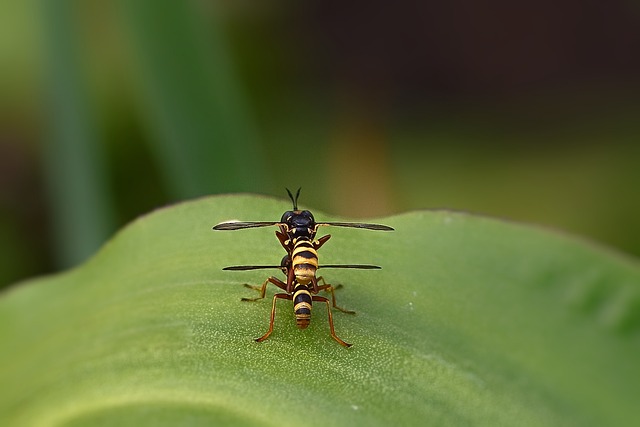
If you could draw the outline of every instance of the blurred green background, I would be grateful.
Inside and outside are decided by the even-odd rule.
[[[303,188],[300,204],[351,217],[370,217],[423,208],[452,208],[546,225],[585,236],[636,256],[640,254],[640,54],[640,6],[634,1],[587,2],[575,0],[516,3],[505,0],[434,2],[333,1],[87,1],[9,0],[0,5],[0,286],[77,264],[95,251],[115,230],[142,213],[184,199],[225,192],[251,192],[285,198],[284,187]]]

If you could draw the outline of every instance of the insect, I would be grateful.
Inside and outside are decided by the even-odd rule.
[[[393,227],[377,224],[338,222],[324,222],[316,223],[312,213],[307,210],[298,210],[297,205],[297,201],[302,188],[298,188],[295,198],[287,188],[288,194],[293,203],[293,211],[286,211],[282,216],[280,221],[271,221],[267,222],[259,221],[252,222],[234,221],[222,222],[213,227],[214,230],[233,230],[271,226],[277,226],[281,229],[275,233],[281,244],[289,254],[293,249],[294,242],[295,238],[306,237],[313,242],[319,227],[328,226],[348,227],[384,231],[393,231]],[[318,244],[316,249],[323,245],[332,235],[326,235],[317,240]]]
[[[379,269],[379,266],[358,264],[332,265],[319,265],[317,250],[326,243],[331,236],[326,235],[316,239],[318,226],[335,226],[387,231],[393,231],[392,227],[376,224],[337,222],[325,222],[317,223],[309,210],[298,210],[297,205],[300,189],[298,189],[295,198],[287,188],[288,194],[293,203],[293,210],[285,212],[279,222],[245,222],[237,221],[220,223],[212,228],[216,230],[232,230],[270,226],[278,226],[279,230],[275,232],[280,243],[287,253],[283,258],[279,266],[268,265],[238,266],[225,267],[224,269],[237,271],[276,268],[280,269],[287,278],[285,282],[271,275],[260,287],[245,285],[261,292],[258,298],[242,298],[243,301],[254,301],[265,298],[267,284],[271,282],[286,293],[276,293],[273,298],[269,329],[262,337],[255,339],[259,342],[266,340],[273,331],[277,299],[287,299],[293,301],[296,323],[299,328],[304,329],[309,325],[313,301],[326,303],[331,337],[345,347],[351,346],[337,336],[334,329],[331,307],[350,314],[355,313],[337,306],[334,292],[337,287],[327,283],[322,276],[316,277],[317,268]],[[327,298],[317,295],[321,291],[327,291],[331,296],[331,306]]]

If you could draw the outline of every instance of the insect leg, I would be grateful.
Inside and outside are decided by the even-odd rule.
[[[318,250],[323,244],[331,238],[331,235],[327,235],[320,237],[320,238],[313,242],[314,249]]]
[[[293,244],[286,233],[286,230],[284,226],[281,226],[280,229],[282,231],[276,231],[275,233],[282,246],[287,252],[291,252],[293,249]]]
[[[331,311],[331,307],[328,299],[320,296],[315,295],[311,297],[313,301],[325,302],[327,304],[328,318],[330,328],[330,332],[333,339],[343,346],[349,348],[352,344],[347,343],[339,338],[336,334],[334,328],[333,320]]]
[[[332,306],[337,309],[345,313],[350,314],[355,314],[355,311],[345,309],[336,305],[335,290],[343,285],[339,285],[335,287],[333,285],[326,283],[325,279],[321,276],[317,277],[316,281],[322,281],[323,284],[321,286],[317,286],[318,291],[323,290],[331,294]]]
[[[258,287],[247,284],[245,284],[245,288],[246,287],[260,291],[260,296],[255,298],[241,298],[242,301],[256,301],[265,297],[267,284],[270,282],[275,285],[284,290],[286,290],[286,284],[280,280],[275,277],[271,276],[263,283],[261,287]]]
[[[254,340],[257,342],[261,342],[267,339],[273,331],[275,315],[276,305],[276,300],[279,298],[292,300],[292,295],[280,293],[274,295],[273,299],[270,319],[270,323],[268,331],[261,337]]]

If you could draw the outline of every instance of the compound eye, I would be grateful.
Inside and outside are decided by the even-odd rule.
[[[291,266],[291,257],[288,255],[286,255],[282,258],[281,263],[281,267],[288,268],[292,267]]]
[[[287,211],[282,215],[280,223],[288,223],[293,215],[293,212],[291,211]]]

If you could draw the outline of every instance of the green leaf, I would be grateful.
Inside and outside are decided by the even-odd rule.
[[[199,196],[211,191],[220,192],[245,191],[250,188],[264,189],[271,178],[266,162],[262,161],[264,153],[258,132],[233,65],[220,14],[214,5],[188,1],[122,0],[117,3],[123,18],[122,23],[131,44],[139,98],[149,129],[153,133],[154,143],[149,146],[165,175],[169,191],[175,198]]]
[[[290,202],[253,196],[225,196],[201,199],[154,212],[130,224],[85,264],[65,273],[21,284],[4,293],[0,301],[0,383],[0,425],[22,426],[187,425],[388,425],[585,426],[638,425],[637,397],[640,393],[640,267],[637,262],[574,238],[538,228],[454,212],[417,212],[376,220],[396,228],[395,233],[330,227],[332,239],[319,250],[321,264],[358,263],[381,265],[383,270],[320,270],[329,282],[345,286],[337,292],[338,305],[358,311],[355,316],[334,311],[336,333],[354,346],[346,350],[330,337],[325,307],[316,303],[310,328],[297,330],[290,301],[278,301],[274,333],[263,344],[252,341],[268,328],[272,289],[264,301],[242,303],[239,298],[256,295],[242,283],[261,284],[269,271],[228,272],[220,269],[231,264],[277,264],[284,253],[270,228],[213,232],[210,227],[226,219],[277,221]],[[335,219],[314,211],[316,220]]]
[[[51,212],[53,233],[56,246],[55,260],[58,265],[67,267],[84,260],[102,244],[115,228],[115,216],[110,193],[108,189],[105,156],[102,138],[97,123],[94,101],[91,97],[87,76],[82,73],[82,45],[86,34],[77,27],[77,6],[70,2],[55,3],[46,1],[40,2],[42,25],[47,89],[45,106],[51,127],[43,133],[42,156],[46,176],[43,180],[47,187]]]

